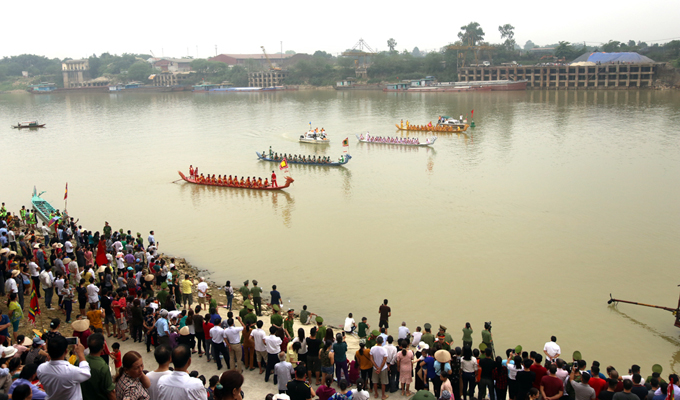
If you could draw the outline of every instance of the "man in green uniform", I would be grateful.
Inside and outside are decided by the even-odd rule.
[[[446,332],[447,330],[446,326],[440,325],[438,335],[444,335],[445,339],[445,342],[450,345],[452,342],[453,344],[453,340],[450,334]]]
[[[294,319],[294,309],[290,309],[288,310],[288,314],[284,322],[284,328],[288,333],[288,334],[291,339],[295,337],[294,330],[293,331]]]
[[[239,316],[243,319],[245,319],[246,316],[249,312],[249,307],[252,307],[250,300],[246,300],[243,304],[243,308],[239,311]]]
[[[427,344],[428,344],[429,348],[433,348],[435,342],[435,338],[433,334],[431,332],[431,324],[429,323],[425,323],[427,324],[424,324],[425,333],[422,335],[421,340]]]
[[[239,291],[241,294],[245,305],[245,301],[249,299],[250,291],[249,287],[248,289],[249,281],[250,280],[246,280],[245,282],[244,280],[244,284],[239,290]]]
[[[445,337],[445,335],[440,333],[437,337],[437,341],[435,344],[434,349],[442,349],[447,350],[447,351],[451,349],[450,344],[451,343],[446,342]]]
[[[323,324],[323,318],[319,316],[316,317],[317,328],[316,339],[322,340],[322,344],[326,335],[326,328]]]
[[[111,235],[112,229],[108,222],[105,222],[105,226],[103,228],[104,235],[107,240],[110,239]]]
[[[278,328],[282,328],[283,326],[283,318],[280,314],[280,306],[275,304],[273,307],[273,313],[270,318],[270,322],[272,326],[274,326]]]
[[[112,393],[116,389],[112,379],[110,370],[108,365],[101,356],[104,348],[105,339],[103,334],[95,334],[88,336],[87,343],[91,353],[85,357],[90,367],[91,378],[86,381],[81,383],[81,387],[83,398],[92,399],[97,399],[106,400],[115,397]]]
[[[166,282],[161,283],[161,290],[156,294],[156,298],[158,299],[160,307],[164,307],[168,294],[169,294],[167,290],[168,286]]]
[[[252,325],[256,323],[257,321],[257,317],[254,312],[254,307],[252,304],[248,304],[246,307],[247,312],[244,317],[242,317],[243,320],[246,325]]]
[[[368,338],[367,337],[366,344],[366,348],[371,348],[377,344],[377,338],[380,334],[381,333],[377,330],[373,330]]]
[[[250,291],[251,296],[252,294],[253,303],[257,316],[262,316],[261,307],[261,298],[262,288],[258,287],[258,282],[257,280],[253,280],[253,285],[254,285]]]
[[[484,327],[484,331],[482,331],[482,342],[488,347],[486,348],[491,348],[493,351],[493,341],[491,331],[491,323],[489,322],[485,322]]]

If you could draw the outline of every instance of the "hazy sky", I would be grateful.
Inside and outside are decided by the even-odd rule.
[[[515,39],[521,47],[528,39],[541,46],[563,40],[598,45],[611,39],[620,41],[635,40],[664,42],[680,36],[680,28],[677,19],[680,14],[680,0],[654,0],[649,2],[574,0],[565,2],[516,0],[506,1],[455,2],[430,0],[408,3],[380,1],[340,3],[302,0],[290,2],[265,0],[252,3],[243,1],[161,2],[122,0],[114,2],[99,2],[76,0],[65,2],[40,0],[33,2],[5,1],[0,7],[4,16],[0,29],[0,57],[29,53],[61,58],[80,58],[103,53],[153,53],[157,56],[215,56],[215,45],[219,53],[259,53],[261,44],[271,53],[280,52],[280,41],[284,50],[311,53],[322,50],[335,54],[353,46],[361,37],[375,50],[387,50],[386,42],[391,37],[396,40],[398,50],[418,48],[433,50],[456,40],[460,27],[472,21],[479,22],[486,33],[485,39],[493,44],[501,42],[497,26],[508,23],[515,26]]]

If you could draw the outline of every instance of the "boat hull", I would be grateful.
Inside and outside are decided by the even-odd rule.
[[[430,146],[434,144],[437,138],[437,137],[428,138],[429,142],[417,144],[397,143],[375,142],[369,141],[362,139],[361,139],[359,134],[354,135],[356,136],[359,142],[363,143],[374,144],[393,145],[397,146],[418,147],[423,147]]]
[[[37,125],[31,125],[33,126],[25,125],[18,125],[14,126],[13,124],[12,128],[19,129],[26,129],[37,128],[41,128],[45,127],[46,124],[41,124]]]
[[[318,144],[330,144],[330,140],[326,139],[313,139],[305,138],[301,138],[300,137],[299,142],[303,143]]]
[[[286,181],[286,185],[273,187],[271,185],[267,187],[246,187],[236,186],[222,185],[210,183],[200,183],[196,182],[194,178],[185,176],[180,170],[178,172],[181,178],[186,182],[197,185],[204,186],[211,186],[229,188],[240,189],[253,190],[272,191],[281,190],[289,187],[292,182],[294,182],[294,179],[290,177],[285,177]]]
[[[322,163],[300,162],[286,159],[287,164],[298,164],[305,165],[322,167],[326,167],[330,166],[332,167],[337,166],[341,166],[347,164],[352,157],[349,155],[345,155],[346,159],[344,162]],[[274,160],[270,158],[265,156],[258,152],[256,152],[259,160],[263,161],[276,162],[280,164],[281,160]]]
[[[57,210],[47,202],[47,201],[36,195],[32,196],[32,203],[33,207],[37,212],[40,219],[47,223],[50,221],[50,215]]]

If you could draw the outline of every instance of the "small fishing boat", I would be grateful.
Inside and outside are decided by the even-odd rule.
[[[41,128],[45,127],[46,124],[40,124],[36,121],[26,121],[24,122],[20,122],[19,121],[17,125],[12,125],[11,127],[16,129],[29,128]]]
[[[340,156],[340,161],[327,163],[309,162],[296,161],[292,159],[286,158],[286,162],[290,164],[299,164],[315,166],[341,166],[347,164],[352,157],[348,154]],[[277,160],[273,159],[269,156],[256,152],[259,160],[265,161],[276,162],[280,163],[283,160]]]
[[[325,133],[318,133],[314,131],[310,130],[301,135],[300,134],[299,142],[307,143],[322,144],[329,144],[330,141]]]
[[[435,137],[427,138],[424,142],[420,142],[416,143],[406,143],[401,141],[407,138],[394,138],[386,137],[386,138],[371,136],[367,135],[365,138],[362,133],[362,135],[356,134],[357,139],[362,143],[379,144],[406,146],[419,147],[430,146],[434,144],[437,138]],[[374,141],[370,140],[372,138],[377,138],[378,140]]]
[[[50,221],[52,215],[56,213],[56,209],[48,202],[42,198],[40,196],[46,192],[44,191],[39,194],[38,195],[35,187],[34,187],[32,199],[32,203],[33,207],[37,212],[38,216],[46,223]]]
[[[195,178],[190,176],[188,177],[184,175],[180,170],[178,172],[181,178],[185,181],[189,183],[198,185],[207,186],[225,187],[242,189],[261,190],[269,191],[278,190],[284,189],[289,187],[292,182],[294,182],[293,178],[289,176],[285,177],[286,185],[273,187],[271,184],[266,187],[249,187],[237,186],[221,184],[202,182],[203,183],[196,182]]]
[[[412,125],[404,126],[399,124],[395,124],[397,129],[403,131],[415,131],[432,132],[453,133],[457,133],[462,132],[468,128],[463,128],[451,126],[446,126],[438,125],[440,126],[417,125]]]
[[[441,122],[438,123],[437,126],[451,127],[458,128],[463,131],[464,131],[470,126],[464,121],[455,119],[447,116],[443,116]]]

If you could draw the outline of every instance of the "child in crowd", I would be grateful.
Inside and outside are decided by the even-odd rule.
[[[113,350],[111,354],[112,357],[114,362],[114,366],[116,370],[117,370],[122,367],[122,356],[120,350],[120,343],[116,342],[112,344],[112,348]]]

